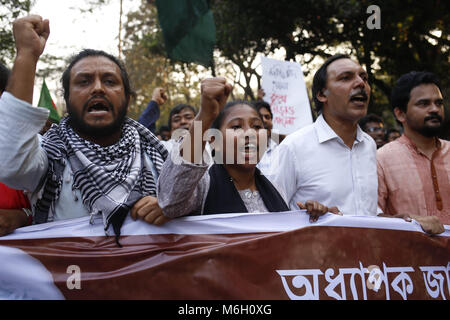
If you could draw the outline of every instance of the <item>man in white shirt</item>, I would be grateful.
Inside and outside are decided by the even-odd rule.
[[[377,185],[376,146],[374,140],[360,129],[358,122],[367,112],[371,89],[369,85],[367,72],[356,62],[345,55],[337,55],[328,59],[315,74],[313,82],[313,96],[319,116],[314,123],[287,136],[277,148],[270,168],[264,172],[285,196],[291,209],[298,209],[297,203],[313,199],[327,206],[336,206],[343,215],[377,215]]]

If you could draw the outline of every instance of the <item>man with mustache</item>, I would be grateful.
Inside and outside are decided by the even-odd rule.
[[[62,77],[63,90],[69,116],[61,120],[60,124],[51,128],[42,139],[38,134],[48,117],[48,109],[32,107],[33,88],[37,62],[45,47],[50,32],[49,21],[35,15],[15,20],[13,27],[17,53],[7,89],[0,100],[0,180],[15,188],[30,191],[35,224],[90,215],[92,224],[97,216],[102,219],[106,232],[112,227],[118,241],[121,225],[131,209],[133,218],[141,218],[150,223],[162,223],[161,217],[157,222],[153,218],[162,216],[156,200],[156,182],[162,164],[167,156],[167,151],[147,128],[125,116],[133,94],[126,70],[120,61],[103,51],[87,49],[74,56]]]
[[[366,115],[371,91],[367,73],[359,64],[346,55],[339,54],[330,58],[319,68],[314,77],[312,91],[315,104],[319,116],[314,123],[287,136],[275,151],[274,160],[268,171],[264,172],[280,190],[286,191],[285,195],[291,209],[298,209],[297,203],[313,199],[329,207],[336,206],[343,215],[377,215],[377,193],[376,148],[375,141],[358,126],[358,121]]]
[[[434,74],[427,72],[411,72],[400,77],[392,92],[391,103],[396,120],[403,126],[404,131],[401,137],[379,149],[377,153],[378,179],[379,186],[378,193],[378,204],[385,214],[393,215],[406,214],[418,220],[423,218],[434,219],[438,218],[445,224],[450,224],[450,142],[437,138],[444,121],[444,104],[439,81]]]

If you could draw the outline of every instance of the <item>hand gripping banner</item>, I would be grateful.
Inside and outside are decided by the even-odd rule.
[[[19,229],[9,236],[0,238],[0,299],[200,299],[204,300],[227,299],[279,299],[396,300],[427,299],[446,300],[450,298],[450,226],[445,226],[447,231],[437,236],[430,236],[424,233],[416,221],[406,222],[400,219],[373,217],[352,217],[327,214],[311,225],[303,210],[285,213],[213,215],[177,218],[159,227],[126,218],[120,242],[123,248],[117,246],[114,237],[105,236],[101,221],[89,225],[89,217],[31,226]]]

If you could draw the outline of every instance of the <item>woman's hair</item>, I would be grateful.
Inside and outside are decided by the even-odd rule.
[[[259,111],[255,106],[255,105],[248,101],[242,100],[235,100],[227,103],[223,109],[221,110],[219,114],[214,121],[211,126],[211,128],[220,130],[220,128],[222,125],[224,119],[231,109],[236,106],[241,105],[245,105],[250,107],[254,110],[255,110],[258,115],[261,119],[262,122],[264,120],[259,112]]]

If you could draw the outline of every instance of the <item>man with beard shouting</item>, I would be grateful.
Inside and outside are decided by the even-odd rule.
[[[427,72],[411,72],[400,77],[392,91],[391,104],[397,121],[402,124],[404,132],[401,137],[379,149],[377,153],[378,179],[379,183],[378,204],[385,214],[393,215],[400,214],[408,214],[417,220],[421,219],[413,216],[438,218],[445,224],[450,224],[450,142],[437,138],[443,124],[444,114],[444,104],[439,81],[434,74]]]
[[[87,49],[74,56],[62,77],[63,90],[69,116],[50,129],[41,140],[38,134],[48,117],[48,109],[32,107],[33,88],[37,62],[43,51],[50,32],[49,21],[34,15],[15,20],[13,27],[17,53],[7,90],[0,99],[0,181],[14,188],[27,190],[30,195],[35,223],[73,218],[91,215],[92,224],[96,215],[102,216],[106,233],[112,227],[118,241],[121,226],[126,216],[131,210],[133,218],[141,218],[150,223],[161,224],[165,219],[156,201],[156,182],[162,164],[167,156],[167,151],[150,131],[135,121],[126,117],[128,106],[133,95],[126,70],[120,61],[105,52]]]

